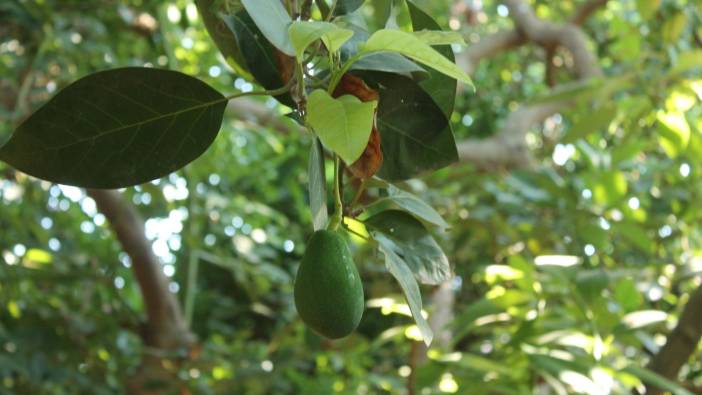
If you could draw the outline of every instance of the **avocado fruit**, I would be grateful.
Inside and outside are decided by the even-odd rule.
[[[295,279],[294,290],[295,306],[302,320],[315,332],[330,339],[337,339],[347,336],[358,326],[364,310],[364,297],[362,283],[357,269],[352,259],[350,250],[345,240],[339,233],[329,230],[318,230],[310,238]]]

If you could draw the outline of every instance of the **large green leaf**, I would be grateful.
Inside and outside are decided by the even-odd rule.
[[[454,108],[457,84],[456,80],[436,70],[429,70],[430,78],[419,84],[434,100],[442,110],[449,120]],[[452,34],[456,32],[441,32],[438,23],[428,14],[411,2],[407,2],[409,9],[415,35],[419,34],[421,40],[431,40],[435,42],[442,33]],[[455,57],[450,45],[436,45],[434,49],[452,62],[455,62]]]
[[[329,52],[333,53],[339,50],[342,45],[355,34],[352,30],[341,28],[332,23],[315,21],[295,21],[290,26],[289,33],[292,44],[295,49],[295,54],[300,62],[307,47],[315,41],[321,39]]]
[[[313,226],[315,231],[326,228],[328,220],[328,214],[326,202],[326,182],[324,162],[324,158],[321,145],[318,139],[315,137],[312,142],[308,166],[309,186],[308,184],[310,211],[311,210]]]
[[[470,77],[454,63],[450,60],[411,33],[392,29],[381,29],[372,34],[366,43],[362,47],[361,53],[385,52],[386,51],[399,53],[425,65],[435,69],[440,72],[459,81],[463,82],[473,87]]]
[[[246,60],[241,52],[235,36],[231,30],[226,28],[222,16],[217,13],[217,0],[195,0],[196,6],[209,35],[228,64],[234,69],[236,73],[246,78],[252,77],[246,67]]]
[[[436,103],[415,81],[396,74],[364,71],[359,73],[369,85],[378,91],[380,99],[377,116],[377,124],[381,137],[381,145],[384,156],[384,161],[378,176],[390,180],[399,180],[413,177],[425,171],[437,169],[455,162],[458,158],[454,137],[448,125],[448,120]]]
[[[374,212],[373,208],[378,207],[385,207],[389,203],[391,207],[399,208],[428,223],[445,230],[449,226],[437,211],[428,204],[415,195],[391,185],[387,187],[388,195],[375,201],[373,204],[368,207],[369,211]]]
[[[247,68],[259,84],[268,90],[281,88],[285,84],[282,79],[275,53],[275,48],[267,41],[251,18],[244,10],[235,14],[222,16],[222,19],[229,28],[234,34],[238,43],[240,50],[246,61]],[[282,103],[291,107],[295,107],[295,103],[289,94],[286,93],[275,97]]]
[[[360,70],[381,71],[406,75],[410,75],[420,80],[425,79],[429,75],[425,69],[401,55],[394,53],[387,52],[383,53],[377,53],[366,56],[356,62],[351,66],[350,70]]]
[[[309,95],[307,105],[307,120],[324,145],[338,154],[346,163],[350,164],[357,160],[364,150],[368,142],[373,125],[373,117],[377,102],[362,102],[353,95],[345,95],[338,98],[332,98],[326,91],[319,89],[314,91]]]
[[[246,10],[268,41],[282,52],[290,56],[294,56],[295,52],[288,34],[288,28],[292,21],[290,16],[280,0],[241,0],[242,3]]]
[[[118,188],[143,183],[163,176],[184,166],[202,154],[218,134],[227,100],[217,91],[198,79],[173,71],[148,68],[121,68],[91,74],[69,85],[20,125],[11,139],[0,150],[0,159],[31,175],[57,183],[94,188]]]
[[[385,264],[387,269],[399,283],[404,293],[412,315],[421,333],[425,343],[428,345],[433,341],[433,333],[428,323],[422,314],[422,300],[420,290],[412,272],[405,261],[394,252],[394,243],[382,234],[376,232],[372,234],[374,238],[379,244],[379,248],[383,253],[385,257]]]
[[[364,221],[366,226],[385,235],[394,245],[394,251],[403,258],[419,281],[426,284],[438,284],[451,278],[453,274],[447,258],[441,248],[421,222],[408,213],[397,210],[388,210],[376,214]]]

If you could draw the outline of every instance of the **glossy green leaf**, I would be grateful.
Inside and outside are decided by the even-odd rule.
[[[414,216],[424,221],[443,229],[447,229],[449,226],[448,224],[435,209],[415,195],[391,185],[387,188],[388,192],[388,196],[377,200],[369,209],[391,203],[392,206],[403,209]]]
[[[380,71],[401,74],[410,74],[419,77],[419,79],[426,79],[429,75],[427,71],[420,66],[408,59],[396,53],[385,52],[372,54],[365,56],[351,66],[350,70],[361,70]]]
[[[275,53],[275,48],[267,41],[251,18],[246,12],[242,10],[236,14],[223,16],[222,19],[230,30],[233,32],[239,45],[239,48],[246,61],[246,66],[257,82],[266,89],[270,90],[281,88],[285,84],[282,79]],[[275,97],[280,102],[290,107],[295,107],[295,104],[290,95],[286,93]]]
[[[426,284],[438,284],[451,278],[453,274],[448,259],[438,244],[424,226],[410,214],[397,210],[387,210],[374,215],[363,222],[366,226],[385,235],[394,245],[395,252],[402,257],[419,281]]]
[[[370,86],[379,92],[380,101],[378,105],[377,124],[381,137],[381,145],[385,159],[378,176],[388,180],[399,180],[414,177],[426,171],[438,169],[455,162],[458,158],[454,137],[445,115],[432,97],[423,90],[415,81],[396,74],[366,71],[359,73]]]
[[[321,39],[329,52],[333,53],[339,50],[343,44],[351,38],[354,33],[352,30],[341,28],[332,23],[315,21],[294,21],[289,28],[289,33],[292,44],[295,49],[295,54],[301,62],[306,48],[315,41]]]
[[[429,69],[430,77],[419,84],[433,99],[442,110],[448,120],[450,118],[454,109],[456,94],[457,84],[456,80],[434,69]],[[447,33],[453,32],[442,32],[440,26],[431,16],[411,2],[407,2],[412,23],[415,31],[430,31],[434,34]],[[435,45],[434,49],[452,62],[455,62],[455,56],[450,45]],[[452,132],[448,123],[449,133],[453,133]],[[419,32],[415,32],[414,34],[419,34]]]
[[[437,45],[446,45],[455,44],[466,45],[465,41],[463,37],[460,33],[452,31],[432,30],[415,30],[413,33],[415,37],[416,37],[424,43],[432,46]]]
[[[290,56],[294,56],[295,52],[288,34],[288,28],[292,21],[290,16],[280,0],[241,0],[244,7],[259,29],[270,43],[284,53]]]
[[[326,228],[328,220],[328,211],[326,203],[326,180],[323,151],[319,140],[315,137],[313,139],[309,159],[308,168],[309,186],[308,184],[310,211],[311,209],[313,227],[315,231]]]
[[[33,176],[58,183],[93,188],[119,188],[143,183],[166,175],[186,165],[202,154],[217,136],[227,100],[218,92],[200,80],[175,71],[146,68],[121,68],[91,74],[69,85],[20,125],[10,140],[0,150],[0,159]]]
[[[433,337],[433,333],[428,323],[422,314],[422,299],[419,287],[412,272],[406,262],[394,252],[393,242],[380,233],[372,233],[373,237],[379,244],[379,248],[385,257],[385,265],[388,270],[398,282],[402,289],[415,322],[421,333],[424,341],[427,345],[431,344]]]
[[[252,76],[247,68],[247,62],[239,47],[236,37],[231,29],[225,28],[224,15],[218,15],[216,11],[216,0],[195,0],[195,4],[209,35],[226,61],[235,71],[238,74],[245,78],[250,79]]]
[[[309,95],[307,105],[307,120],[324,145],[336,153],[347,163],[352,163],[360,157],[368,142],[373,124],[373,118],[377,102],[362,102],[354,96],[346,95],[333,99],[326,91],[319,89],[314,91]]]
[[[412,34],[398,30],[384,29],[375,32],[363,46],[362,53],[382,52],[386,51],[399,53],[425,65],[431,67],[444,74],[473,87],[470,77],[454,63]]]

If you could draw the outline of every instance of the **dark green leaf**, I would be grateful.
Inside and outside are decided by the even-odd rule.
[[[390,180],[399,180],[413,177],[425,171],[438,169],[455,162],[458,158],[454,137],[445,115],[434,101],[416,82],[396,74],[364,71],[359,73],[374,89],[378,90],[380,98],[377,116],[377,124],[381,137],[381,145],[384,156],[384,161],[378,176]]]
[[[424,221],[443,229],[450,227],[439,213],[428,204],[415,195],[391,185],[387,186],[388,196],[377,200],[373,205],[369,206],[370,211],[374,211],[373,207],[383,207],[390,203],[390,205],[403,210]]]
[[[350,70],[362,70],[381,71],[400,74],[409,74],[420,79],[425,79],[429,75],[427,71],[415,63],[399,54],[387,52],[377,53],[366,56],[356,62],[351,66]]]
[[[244,7],[266,39],[282,52],[290,56],[294,56],[295,52],[289,38],[288,31],[289,26],[292,21],[290,16],[280,0],[241,0]]]
[[[394,245],[395,252],[402,257],[420,282],[427,284],[438,284],[451,278],[452,274],[448,259],[438,244],[423,225],[411,215],[399,210],[387,210],[374,215],[366,220],[364,224],[374,230],[383,233]]]
[[[390,240],[380,233],[372,233],[373,237],[379,244],[379,248],[385,256],[385,263],[388,270],[399,283],[404,293],[413,317],[423,337],[425,343],[428,345],[433,341],[433,333],[428,323],[422,314],[422,299],[419,287],[410,269],[405,261],[394,252],[394,243]]]
[[[163,176],[184,166],[202,154],[218,134],[227,100],[218,92],[200,80],[175,71],[146,68],[122,68],[95,73],[81,79],[68,86],[21,124],[9,142],[0,149],[0,159],[31,175],[57,183],[94,188],[118,188],[143,183]]]
[[[350,13],[356,10],[362,6],[365,0],[338,0],[334,11],[334,15],[341,15]]]
[[[318,138],[314,137],[312,143],[308,166],[309,185],[308,186],[310,207],[313,225],[315,231],[326,227],[328,220],[328,213],[326,203],[326,182],[324,162],[324,158],[321,145]]]
[[[428,69],[430,77],[419,85],[430,95],[443,111],[446,117],[450,119],[454,106],[457,81],[450,77],[433,69]],[[427,30],[441,30],[441,28],[435,20],[411,1],[407,2],[409,9],[414,31]],[[440,45],[432,47],[452,62],[455,62],[455,57],[450,45]]]
[[[280,74],[278,63],[276,60],[275,49],[265,38],[249,15],[243,10],[236,14],[223,16],[221,17],[226,24],[235,34],[241,52],[246,60],[248,69],[259,84],[268,90],[281,88],[284,84]],[[286,93],[275,97],[282,103],[294,108],[295,104],[290,95]]]

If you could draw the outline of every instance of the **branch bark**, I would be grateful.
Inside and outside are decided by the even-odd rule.
[[[175,374],[162,361],[168,359],[175,360],[186,355],[195,342],[195,337],[190,331],[175,297],[168,289],[168,280],[163,273],[161,262],[154,254],[144,232],[144,222],[136,209],[121,197],[116,191],[106,190],[88,190],[88,195],[94,199],[100,212],[106,217],[123,249],[131,259],[132,268],[143,297],[147,319],[142,335],[145,350],[140,371],[127,384],[130,393],[145,395],[157,395],[171,393],[176,380]]]
[[[570,51],[574,60],[574,71],[578,79],[585,80],[602,74],[596,56],[588,47],[586,35],[576,24],[568,23],[560,25],[539,19],[529,5],[522,0],[504,0],[515,25],[515,31],[501,32],[488,36],[469,48],[460,58],[463,66],[470,72],[474,71],[479,61],[527,43],[534,43],[546,49],[562,47]],[[570,105],[568,101],[563,101],[532,105],[523,105],[508,115],[503,127],[491,137],[483,139],[468,139],[457,143],[460,161],[472,163],[482,169],[525,167],[531,166],[532,159],[524,137],[530,127]],[[577,11],[573,20],[581,23],[600,6],[606,4],[605,0],[591,0]]]
[[[690,297],[682,312],[677,325],[669,335],[666,343],[653,358],[649,364],[649,369],[673,381],[677,381],[677,376],[680,369],[689,359],[691,355],[695,352],[702,336],[702,286],[700,286]],[[665,391],[648,384],[646,394],[649,395],[662,395]]]

